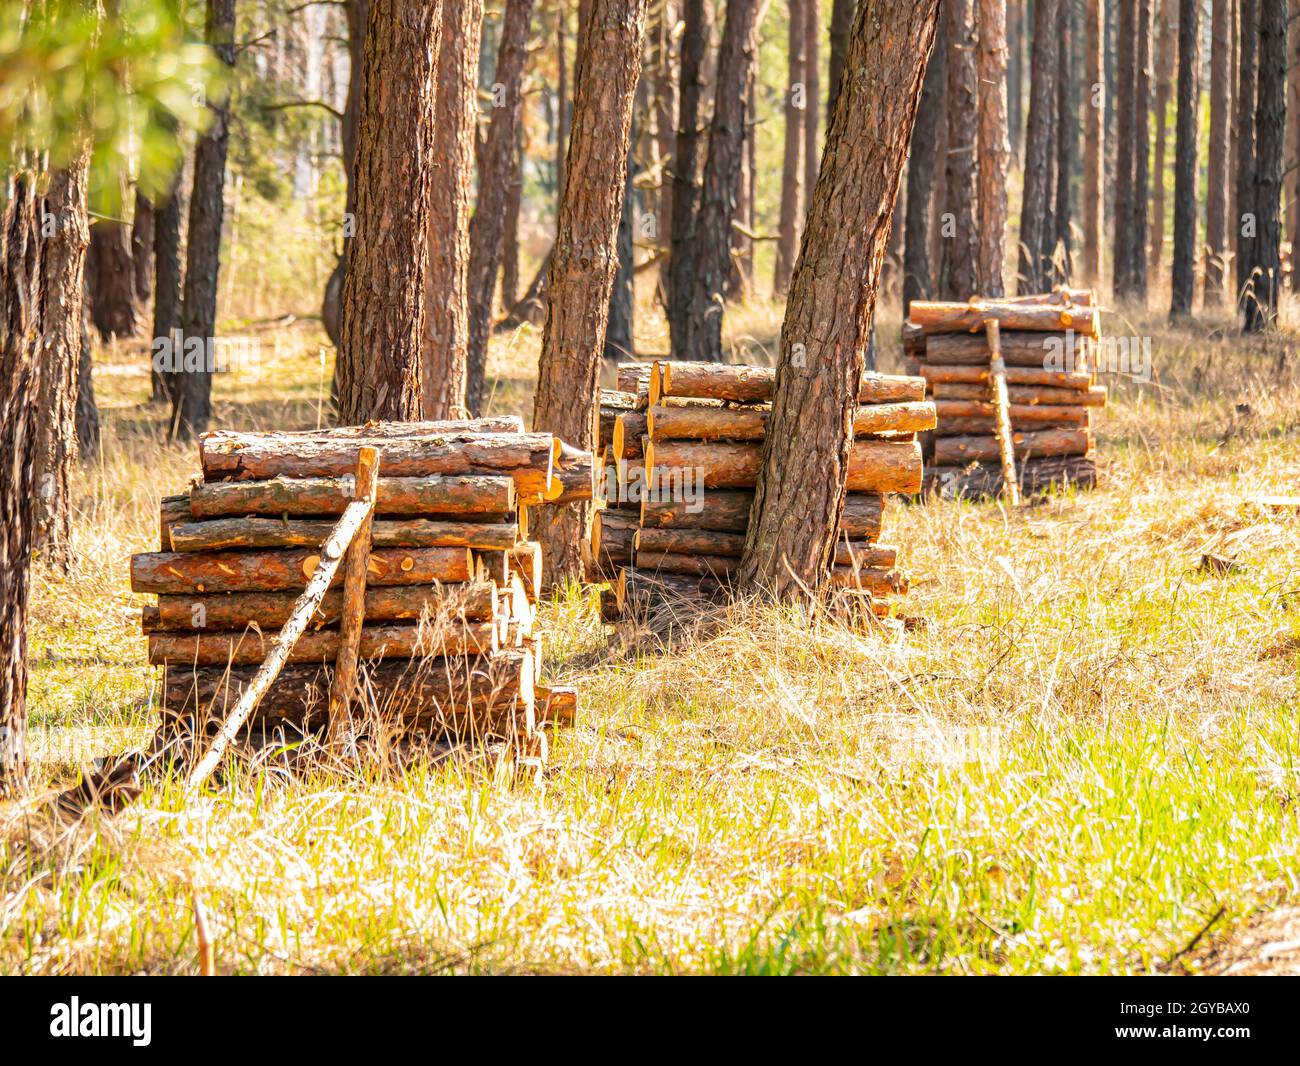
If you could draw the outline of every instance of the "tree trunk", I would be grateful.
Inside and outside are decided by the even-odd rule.
[[[576,82],[565,197],[561,205],[547,297],[549,310],[543,337],[533,418],[535,430],[551,432],[577,448],[590,451],[594,446],[600,364],[617,261],[616,239],[629,163],[631,121],[646,22],[647,0],[592,0],[581,45],[581,75]],[[537,508],[533,535],[542,545],[546,585],[551,588],[584,578],[590,506],[582,502],[570,506]]]
[[[978,294],[977,270],[980,260],[977,230],[978,167],[976,157],[979,126],[977,102],[977,44],[975,20],[976,0],[946,0],[943,6],[947,55],[946,107],[949,129],[948,149],[945,167],[946,227],[952,228],[943,235],[945,292],[948,299],[965,301]]]
[[[477,72],[483,12],[482,0],[445,0],[444,32],[437,65],[437,92],[433,150],[434,165],[430,168],[429,221],[425,241],[428,259],[425,287],[427,321],[422,343],[422,406],[425,419],[455,418],[465,412],[467,372],[469,224],[474,177],[474,149],[477,132]]]
[[[1238,41],[1239,53],[1235,127],[1237,140],[1235,197],[1235,217],[1231,220],[1230,233],[1236,233],[1236,301],[1243,307],[1255,257],[1253,246],[1257,225],[1255,216],[1256,114],[1258,65],[1258,19],[1262,0],[1237,0],[1239,16],[1238,25]]]
[[[1255,130],[1256,152],[1254,172],[1254,210],[1257,226],[1255,239],[1252,243],[1253,258],[1250,265],[1251,291],[1245,303],[1245,328],[1247,332],[1261,332],[1277,318],[1282,277],[1281,254],[1282,230],[1281,205],[1285,140],[1288,12],[1286,0],[1259,0],[1258,73]]]
[[[683,0],[683,20],[677,129],[672,176],[671,257],[669,266],[668,311],[671,351],[675,353],[685,351],[691,290],[698,265],[699,246],[697,231],[700,201],[700,141],[705,85],[705,63],[710,35],[708,6],[704,0]]]
[[[109,219],[99,219],[91,229],[89,250],[86,266],[90,289],[92,320],[102,339],[106,341],[115,336],[123,339],[133,337],[138,329],[138,310],[135,299],[135,270],[132,256],[130,234],[125,224]]]
[[[1172,96],[1177,53],[1177,0],[1159,0],[1160,10],[1156,68],[1157,72],[1155,104],[1155,159],[1151,209],[1150,246],[1148,257],[1148,272],[1150,276],[1158,276],[1161,269],[1165,236],[1165,221],[1166,207],[1165,184],[1168,132],[1167,114]]]
[[[151,349],[151,359],[166,347],[159,347],[161,338],[167,347],[175,344],[175,336],[181,325],[182,296],[180,179],[183,168],[179,167],[168,194],[154,210],[154,226],[155,292]],[[151,402],[170,402],[173,378],[155,359],[151,368]]]
[[[905,315],[913,300],[932,299],[935,293],[930,252],[931,242],[931,203],[939,128],[942,123],[946,86],[946,49],[940,46],[935,48],[928,64],[911,140],[907,171],[905,210],[903,303]]]
[[[135,213],[131,233],[131,244],[134,272],[134,289],[136,297],[141,303],[147,302],[153,295],[155,223],[155,207],[147,197],[137,190],[135,198]]]
[[[698,261],[688,311],[686,343],[681,358],[716,362],[722,360],[722,298],[730,268],[730,241],[744,146],[745,104],[755,69],[759,5],[758,0],[730,0],[719,52],[717,86],[696,231]]]
[[[794,277],[782,331],[781,353],[745,547],[737,578],[743,585],[777,597],[793,597],[818,586],[828,573],[844,498],[852,445],[852,424],[890,219],[921,94],[926,62],[934,45],[938,0],[862,0],[854,23],[840,98],[827,135],[822,165],[808,217],[805,249]]]
[[[838,98],[850,32],[852,28],[856,4],[854,0],[832,0],[832,9],[829,36],[830,47],[828,77],[827,124],[831,121]]]
[[[978,265],[975,292],[986,297],[1002,297],[1006,295],[1004,277],[1006,228],[1008,215],[1006,186],[1010,152],[1007,125],[1007,66],[1006,5],[1004,0],[979,0],[978,24],[978,187],[977,200],[979,208]]]
[[[1026,145],[1020,236],[1018,293],[1025,294],[1041,292],[1047,289],[1050,264],[1044,263],[1041,255],[1054,185],[1052,181],[1053,168],[1052,147],[1054,143],[1057,111],[1056,88],[1058,7],[1061,0],[1039,0],[1035,3],[1029,111]]]
[[[501,306],[509,308],[517,302],[519,286],[520,260],[519,226],[523,203],[523,169],[527,154],[526,125],[521,119],[516,130],[516,149],[513,158],[509,182],[502,241],[501,292]]]
[[[805,38],[806,24],[801,12],[801,0],[791,0],[788,9],[788,67],[787,88],[784,101],[784,146],[780,204],[773,283],[774,295],[781,296],[787,293],[797,252],[804,172],[800,162],[804,142],[803,133],[804,109],[799,102],[804,91],[806,42]]]
[[[1116,300],[1132,299],[1135,286],[1134,271],[1137,252],[1134,245],[1135,177],[1135,143],[1138,42],[1138,0],[1118,0],[1119,15],[1116,62],[1117,95],[1115,136],[1116,152],[1113,289]]]
[[[1194,297],[1195,267],[1197,248],[1197,189],[1200,49],[1199,0],[1180,0],[1179,25],[1179,61],[1176,136],[1174,240],[1171,317],[1190,316]]]
[[[210,126],[197,140],[187,239],[187,254],[180,336],[163,349],[174,371],[171,435],[184,439],[206,430],[211,416],[211,379],[214,366],[218,286],[224,205],[223,200],[231,109],[228,96],[209,103]],[[222,63],[233,69],[235,62],[235,0],[207,0],[206,38]]]
[[[819,4],[820,0],[801,0],[804,9],[805,27],[804,39],[805,43],[804,83],[805,87],[804,130],[804,177],[805,205],[810,202],[819,169],[820,159],[821,76],[820,57],[821,22]],[[749,118],[752,124],[757,116],[751,113]]]
[[[1211,32],[1210,119],[1208,158],[1206,224],[1206,255],[1204,285],[1204,301],[1207,306],[1220,304],[1223,296],[1228,243],[1228,188],[1231,180],[1229,162],[1229,138],[1231,99],[1231,0],[1213,0]]]
[[[66,169],[53,173],[43,203],[42,218],[55,220],[53,231],[45,236],[41,265],[42,372],[37,396],[35,429],[37,444],[35,463],[37,498],[33,536],[34,546],[48,565],[66,574],[72,567],[71,478],[77,456],[77,396],[82,353],[84,269],[90,234],[86,201],[89,152],[85,152]]]
[[[356,192],[356,232],[343,285],[338,380],[340,425],[353,425],[376,419],[407,421],[421,417],[421,346],[425,329],[425,292],[431,171],[434,166],[436,68],[442,33],[442,0],[407,8],[397,0],[371,0],[366,38],[364,84],[358,117],[355,172]]]
[[[1150,173],[1149,150],[1151,99],[1151,61],[1152,15],[1151,0],[1139,0],[1134,119],[1134,155],[1132,272],[1134,297],[1145,306],[1148,293],[1147,248],[1149,228],[1149,203]]]
[[[635,358],[634,327],[635,283],[635,262],[634,219],[636,212],[635,190],[633,184],[635,162],[632,157],[631,147],[636,141],[636,123],[634,119],[629,139],[629,155],[616,238],[617,268],[610,298],[609,316],[603,349],[603,356],[612,362],[628,360]]]
[[[78,366],[76,409],[76,436],[79,455],[83,461],[91,461],[99,451],[100,439],[100,419],[93,388],[93,374],[92,351],[88,307],[83,287],[82,312],[80,322],[80,344]]]
[[[1102,0],[1087,0],[1084,47],[1085,137],[1082,216],[1083,226],[1083,254],[1081,267],[1084,283],[1095,288],[1100,285],[1102,276],[1102,230],[1104,214],[1105,125],[1104,26],[1102,15]]]
[[[505,217],[522,108],[522,84],[534,0],[507,0],[496,64],[492,118],[480,161],[477,203],[471,224],[468,276],[469,331],[467,403],[472,414],[481,414],[486,401],[486,371],[487,349],[501,253]]]
[[[1024,4],[1019,0],[1008,0],[1006,14],[1007,38],[1009,55],[1007,67],[1008,119],[1009,145],[1012,159],[1018,162],[1022,159],[1024,136],[1024,110],[1023,89],[1025,22]]]

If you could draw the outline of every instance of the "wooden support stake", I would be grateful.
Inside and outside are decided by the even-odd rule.
[[[290,616],[277,635],[268,655],[226,718],[207,752],[191,771],[186,782],[186,791],[192,791],[202,784],[214,770],[228,747],[285,665],[290,653],[317,611],[336,574],[348,548],[360,527],[373,514],[374,498],[367,500],[357,500],[349,504],[331,533],[322,544],[319,562],[303,592],[298,598]]]
[[[1019,507],[1020,499],[1009,410],[1009,400],[1006,371],[1001,349],[1000,326],[998,319],[989,316],[984,323],[988,341],[991,380],[995,410],[995,430],[1000,446],[1004,488],[1011,506]]]
[[[373,506],[377,498],[379,458],[375,447],[361,447],[358,454],[355,484],[356,499],[371,504],[370,512],[362,522],[348,550],[344,580],[344,600],[340,623],[340,642],[331,691],[329,721],[329,736],[332,741],[341,740],[350,730],[349,710],[357,678],[358,654],[363,623],[367,574],[370,554]]]

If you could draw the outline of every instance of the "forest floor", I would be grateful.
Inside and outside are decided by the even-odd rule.
[[[549,680],[580,687],[580,722],[555,736],[543,782],[508,779],[473,753],[397,768],[238,775],[186,804],[175,784],[154,784],[124,813],[64,828],[25,804],[0,807],[0,972],[195,972],[194,897],[206,902],[220,972],[758,972],[1009,973],[1258,972],[1295,967],[1300,890],[1300,514],[1258,502],[1300,488],[1300,367],[1289,336],[1245,344],[1214,321],[1171,332],[1158,316],[1113,316],[1107,330],[1154,336],[1152,381],[1107,377],[1113,400],[1100,429],[1101,489],[1057,496],[1014,513],[995,503],[936,501],[888,509],[885,533],[914,579],[902,610],[925,623],[880,634],[855,633],[780,610],[735,610],[664,650],[623,652],[598,622],[593,590],[577,590],[543,608]],[[155,546],[159,495],[180,490],[197,468],[195,450],[165,444],[138,350],[101,352],[95,380],[104,418],[104,452],[76,484],[79,563],[71,579],[35,571],[30,722],[36,786],[48,792],[90,759],[143,741],[155,723],[159,673],[146,665],[127,556]],[[312,325],[264,331],[240,370],[217,377],[217,425],[285,428],[317,425],[330,373]],[[496,339],[494,409],[527,414],[538,336],[531,329]],[[774,354],[778,309],[729,309],[733,342]],[[879,323],[885,370],[898,367],[897,319]],[[643,352],[665,351],[666,339],[653,331],[637,337]],[[1234,559],[1231,570],[1201,566],[1205,554]]]

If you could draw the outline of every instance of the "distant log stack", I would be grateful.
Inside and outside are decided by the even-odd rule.
[[[924,378],[938,417],[935,431],[921,437],[925,453],[924,491],[945,495],[990,496],[1003,491],[1002,462],[987,323],[997,321],[1016,474],[1021,494],[1032,494],[1062,483],[1092,488],[1097,482],[1093,422],[1107,402],[1107,388],[1096,384],[1097,354],[1101,339],[1100,316],[1091,291],[1063,288],[1049,294],[963,303],[913,302],[902,332],[908,371]]]
[[[619,368],[619,390],[602,392],[599,424],[605,508],[597,512],[592,533],[593,577],[612,586],[602,597],[602,617],[612,623],[627,617],[630,611],[674,599],[709,600],[726,586],[743,552],[775,379],[774,368],[682,362],[624,365]],[[917,435],[935,427],[935,407],[924,399],[926,384],[922,378],[864,373],[859,391],[845,501],[829,583],[871,605],[874,614],[887,613],[883,596],[907,592],[907,579],[897,568],[897,551],[878,543],[887,495],[921,491],[922,459]]]
[[[544,751],[540,725],[571,723],[577,708],[573,690],[540,687],[540,649],[533,606],[541,581],[539,545],[527,540],[528,507],[593,498],[593,455],[570,448],[549,434],[525,433],[520,420],[512,417],[432,423],[384,423],[307,433],[209,433],[199,441],[202,476],[185,495],[164,497],[160,517],[161,551],[135,555],[131,562],[132,590],[158,596],[142,615],[150,663],[164,666],[163,735],[210,734],[252,679],[321,560],[322,543],[354,497],[356,458],[361,447],[373,448],[378,464],[365,556],[357,561],[356,596],[345,595],[342,567],[240,735],[303,734],[322,731],[331,713],[331,687],[342,645],[351,640],[361,661],[355,705],[410,734],[505,738]]]

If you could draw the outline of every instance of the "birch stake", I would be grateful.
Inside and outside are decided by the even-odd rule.
[[[343,606],[340,623],[340,641],[331,691],[329,718],[329,735],[332,740],[339,740],[350,733],[349,709],[356,683],[361,632],[364,620],[365,594],[370,553],[373,506],[377,496],[379,462],[377,448],[363,447],[359,450],[355,482],[357,500],[370,503],[371,508],[357,532],[348,551],[345,571]]]
[[[1004,490],[1012,507],[1018,507],[1020,502],[1019,486],[1015,463],[1014,446],[1010,419],[1006,369],[1002,355],[999,322],[996,318],[989,318],[984,321],[990,356],[990,373],[995,411],[995,431],[1000,447]]]

